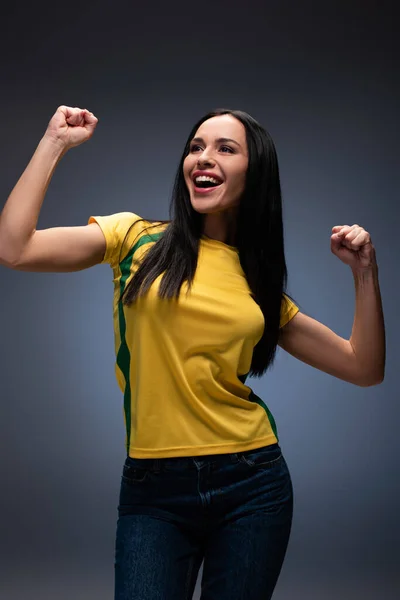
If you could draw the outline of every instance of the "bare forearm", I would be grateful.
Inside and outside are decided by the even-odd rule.
[[[367,269],[353,272],[355,287],[355,316],[350,341],[362,373],[362,378],[366,385],[373,385],[381,382],[384,378],[385,364],[385,334],[384,319],[378,277],[378,268],[376,264]]]
[[[58,144],[44,136],[38,145],[29,163],[11,193],[0,215],[0,260],[11,263],[16,260],[34,232],[36,227],[41,207],[56,166],[66,151]]]

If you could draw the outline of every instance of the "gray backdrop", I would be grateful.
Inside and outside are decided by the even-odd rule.
[[[86,107],[100,118],[92,141],[69,152],[58,167],[46,197],[38,228],[85,224],[89,216],[131,210],[143,216],[166,219],[173,178],[184,142],[193,122],[213,107],[241,108],[254,116],[272,133],[279,155],[284,201],[286,251],[289,274],[289,290],[304,311],[346,337],[350,336],[354,312],[354,287],[350,269],[330,253],[331,226],[358,223],[370,231],[377,255],[387,330],[387,364],[385,381],[379,386],[363,389],[333,378],[295,360],[280,349],[274,369],[261,379],[249,382],[274,413],[295,489],[295,517],[288,552],[274,600],[399,598],[399,472],[398,315],[399,294],[398,123],[399,91],[394,28],[394,3],[365,1],[311,2],[284,1],[131,3],[86,0],[83,5],[74,3],[11,5],[3,13],[1,25],[1,202],[2,206],[31,156],[58,104]],[[0,326],[1,330],[0,401],[0,598],[8,599],[108,600],[112,598],[114,536],[118,490],[124,455],[122,396],[115,381],[112,318],[112,274],[109,266],[100,266],[74,274],[42,274],[15,272],[0,266]]]

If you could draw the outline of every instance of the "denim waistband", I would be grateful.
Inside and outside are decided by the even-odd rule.
[[[161,470],[163,466],[180,468],[210,464],[218,464],[223,465],[237,462],[241,456],[246,456],[250,454],[260,454],[264,452],[274,451],[279,448],[279,444],[276,443],[254,449],[230,453],[191,456],[175,457],[149,458],[138,458],[127,456],[124,464],[136,467],[145,468],[152,471],[157,472]]]

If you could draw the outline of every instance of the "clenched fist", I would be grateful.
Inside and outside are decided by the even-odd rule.
[[[86,109],[74,108],[62,105],[57,110],[51,119],[44,136],[59,144],[66,150],[79,145],[91,138],[98,122],[98,120],[94,115]]]

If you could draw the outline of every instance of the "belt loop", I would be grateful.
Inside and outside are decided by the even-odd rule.
[[[154,471],[155,473],[159,473],[161,469],[161,462],[159,458],[155,458],[154,461]]]

